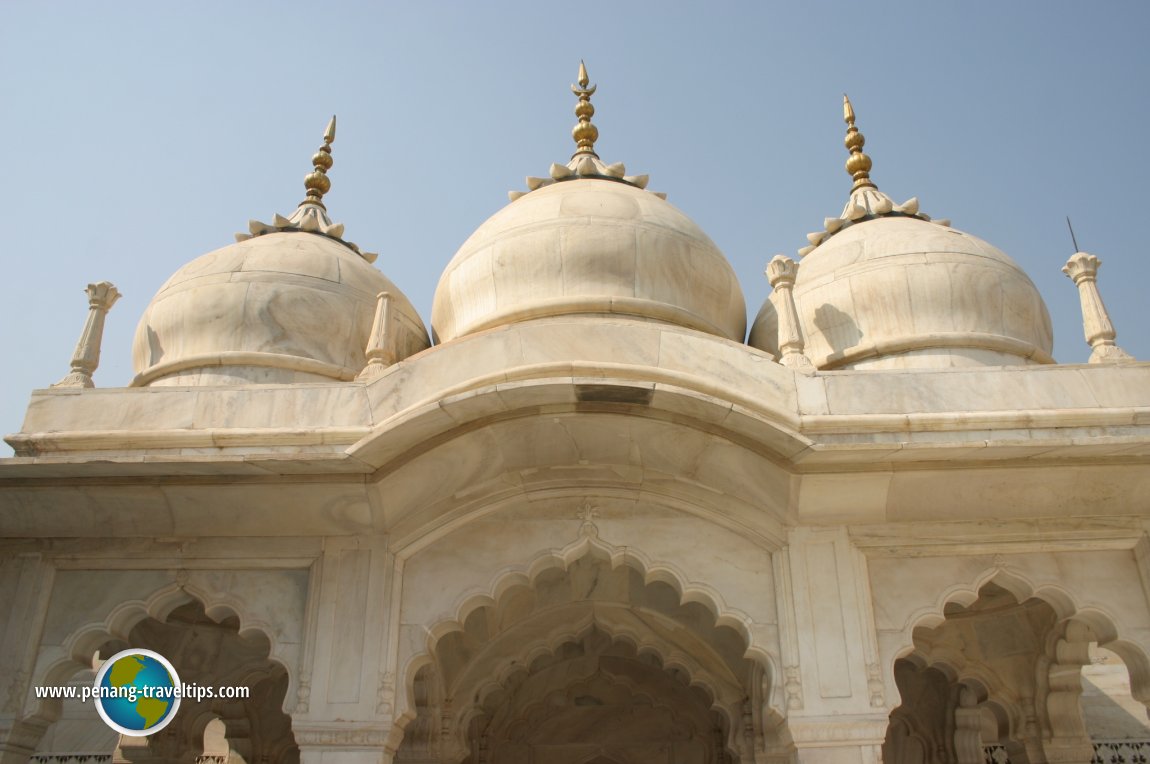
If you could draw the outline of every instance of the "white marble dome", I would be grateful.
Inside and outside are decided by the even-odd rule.
[[[681,211],[658,196],[625,182],[594,178],[579,178],[551,184],[522,196],[484,222],[461,247],[441,276],[434,298],[431,327],[439,342],[513,322],[558,315],[618,315],[668,322],[742,343],[746,326],[745,302],[733,269],[711,239]]]
[[[1032,281],[1005,253],[975,236],[918,217],[895,215],[856,222],[829,236],[802,259],[793,291],[809,357],[818,369],[874,369],[927,368],[1052,363],[1052,328],[1047,308]],[[778,355],[775,306],[768,299],[752,326],[749,344]]]
[[[376,268],[338,239],[316,233],[289,231],[259,235],[203,255],[179,269],[160,289],[140,319],[133,344],[134,385],[211,385],[312,382],[353,379],[365,366],[365,353],[379,292],[391,293],[391,349],[398,361],[429,346],[426,329],[409,300]]]

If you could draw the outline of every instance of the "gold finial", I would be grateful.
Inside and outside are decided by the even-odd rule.
[[[581,59],[578,78],[578,85],[571,85],[572,92],[580,98],[575,108],[575,113],[579,120],[579,124],[572,129],[572,136],[578,146],[573,158],[582,154],[598,157],[594,150],[594,144],[598,137],[598,129],[590,122],[595,110],[589,98],[595,93],[597,86],[591,85],[584,62]]]
[[[322,201],[323,195],[330,190],[331,183],[325,172],[333,166],[333,159],[331,155],[331,144],[335,141],[336,125],[336,116],[333,115],[325,130],[323,138],[324,143],[311,158],[315,169],[305,177],[306,199],[299,205],[313,204],[326,209]]]
[[[865,187],[877,188],[870,179],[869,172],[872,166],[872,162],[869,156],[862,151],[865,142],[865,138],[855,125],[855,116],[853,108],[848,96],[844,92],[843,103],[844,120],[848,127],[847,133],[844,143],[850,154],[845,166],[854,181],[852,188],[852,192]]]

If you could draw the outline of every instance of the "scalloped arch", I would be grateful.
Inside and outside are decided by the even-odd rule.
[[[206,615],[218,622],[233,616],[239,621],[239,635],[246,638],[257,637],[267,640],[269,647],[268,658],[284,668],[293,686],[295,667],[277,651],[276,631],[270,624],[250,616],[245,601],[233,595],[212,593],[191,583],[181,584],[171,582],[158,588],[145,599],[134,599],[121,602],[110,610],[103,621],[84,624],[73,631],[62,643],[62,654],[40,671],[30,686],[48,686],[64,683],[79,670],[90,668],[92,655],[99,647],[110,640],[128,641],[131,630],[146,618],[153,618],[162,622],[178,607],[195,602],[203,607]],[[28,713],[52,723],[58,717],[61,703],[51,699],[44,699]],[[284,704],[294,697],[290,685]]]
[[[1150,657],[1142,646],[1131,640],[1120,638],[1119,619],[1104,608],[1094,605],[1080,605],[1079,600],[1071,590],[1058,581],[1035,581],[1023,573],[998,564],[985,569],[969,584],[955,584],[944,590],[932,605],[913,612],[907,619],[901,631],[903,641],[894,652],[886,669],[893,680],[893,663],[898,660],[918,655],[913,635],[918,627],[933,628],[945,621],[944,608],[953,601],[967,607],[977,600],[981,589],[988,583],[994,583],[1011,593],[1020,604],[1033,597],[1049,604],[1059,623],[1072,619],[1083,622],[1093,630],[1099,645],[1116,653],[1124,662],[1130,675],[1132,695],[1142,703],[1150,703]],[[951,653],[937,657],[929,665],[946,663],[961,681],[974,680],[983,684],[1008,715],[1013,730],[1022,718],[1022,709],[1004,698],[997,683],[988,675],[975,669],[960,655]]]
[[[668,704],[662,695],[653,695],[643,686],[630,677],[616,674],[602,674],[611,686],[624,688],[634,696],[646,698],[652,705],[666,709],[674,716],[678,718],[678,712]],[[594,675],[577,678],[561,687],[555,688],[542,697],[538,698],[524,706],[521,711],[522,717],[528,717],[531,713],[542,709],[549,705],[554,698],[569,694],[573,689],[590,684],[594,679]],[[733,729],[732,719],[722,707],[712,706],[712,709],[717,710],[724,718],[729,730]],[[736,740],[736,734],[728,734],[727,745],[732,747]]]
[[[984,702],[995,704],[1005,717],[1011,734],[1020,727],[1024,718],[1024,710],[1014,698],[1005,697],[1010,694],[997,680],[995,676],[983,670],[981,666],[967,661],[962,655],[955,653],[928,657],[917,651],[903,658],[913,663],[921,670],[932,669],[940,671],[950,683],[974,685],[984,697]]]
[[[704,607],[714,620],[712,625],[733,629],[745,647],[744,658],[757,664],[768,673],[770,698],[781,697],[777,667],[767,646],[755,642],[751,619],[745,612],[730,606],[716,589],[705,584],[693,582],[674,564],[652,559],[641,550],[631,547],[618,547],[600,539],[593,525],[579,539],[561,548],[551,548],[540,551],[524,564],[506,566],[495,573],[486,587],[475,587],[460,594],[453,606],[453,614],[442,618],[428,628],[424,650],[406,660],[400,672],[404,690],[398,697],[396,727],[403,728],[415,717],[414,678],[419,669],[432,664],[437,645],[448,634],[464,631],[464,624],[472,613],[483,607],[497,607],[507,594],[519,587],[533,587],[540,575],[549,570],[567,571],[574,562],[589,555],[608,561],[613,570],[626,566],[639,574],[645,584],[664,583],[676,593],[680,604],[694,603]],[[683,651],[669,650],[642,635],[619,630],[610,634],[613,639],[619,636],[634,642],[638,649],[658,655],[664,666],[683,669],[692,684],[697,684],[716,700],[714,706],[729,718],[730,711],[721,707],[719,699],[728,697],[730,693],[700,678],[706,673]],[[519,652],[519,660],[553,651],[567,639],[593,624],[572,625],[524,646]],[[499,679],[482,685],[486,693],[497,691],[514,667],[514,661],[506,660],[501,663]],[[733,735],[737,725],[730,725]]]
[[[476,711],[474,706],[483,706],[491,694],[505,689],[515,675],[529,672],[528,666],[538,658],[556,655],[564,645],[577,644],[587,637],[593,629],[599,628],[614,642],[629,644],[638,655],[651,655],[658,658],[664,670],[672,669],[682,671],[687,677],[687,686],[702,689],[711,700],[711,707],[717,709],[732,722],[732,705],[742,700],[736,689],[714,683],[701,665],[686,653],[660,641],[614,626],[609,630],[601,623],[588,619],[583,623],[524,646],[519,654],[504,661],[495,678],[477,686],[473,708],[461,714],[461,724],[465,724]]]
[[[691,582],[681,570],[671,563],[653,560],[636,547],[617,547],[591,533],[562,548],[542,550],[524,565],[507,566],[497,572],[486,588],[475,587],[462,593],[453,605],[454,615],[444,618],[429,628],[426,652],[431,653],[436,643],[449,632],[463,630],[463,624],[471,613],[482,607],[496,605],[512,588],[531,587],[543,572],[554,569],[565,571],[577,560],[589,555],[596,555],[610,562],[612,570],[626,565],[642,575],[645,584],[662,583],[671,587],[679,597],[681,604],[694,603],[705,607],[715,620],[715,625],[733,629],[747,646],[747,657],[771,668],[769,649],[753,640],[752,620],[747,613],[728,605],[716,589],[702,582]]]
[[[555,635],[544,644],[532,643],[524,648],[523,654],[537,658],[557,654],[564,645],[580,643],[593,629],[598,628],[614,642],[630,645],[637,655],[652,655],[659,659],[661,671],[678,670],[686,676],[686,687],[700,689],[708,700],[708,710],[720,713],[728,732],[726,746],[737,751],[740,729],[738,723],[741,716],[740,705],[744,699],[737,688],[716,687],[705,670],[686,653],[652,640],[641,641],[641,637],[633,633],[606,627],[601,623],[590,620],[578,628]],[[475,702],[461,712],[455,725],[456,735],[462,735],[474,718],[484,713],[483,707],[493,694],[506,690],[514,676],[530,674],[530,670],[523,660],[508,660],[497,678],[479,686],[475,693]],[[659,698],[650,696],[629,677],[611,675],[610,681],[615,684],[625,686],[635,694],[647,697],[658,706],[661,702]],[[557,692],[562,692],[566,689],[557,689],[530,704],[526,708],[542,705]],[[590,677],[573,677],[574,684],[588,681]]]
[[[1080,606],[1076,597],[1068,588],[1056,581],[1033,581],[1024,574],[997,564],[986,569],[969,584],[955,584],[942,591],[933,604],[912,612],[900,631],[904,639],[893,653],[891,661],[906,657],[914,650],[913,633],[918,627],[933,628],[945,621],[944,609],[951,601],[967,607],[978,599],[979,592],[987,583],[993,583],[1009,591],[1020,603],[1032,598],[1040,599],[1052,607],[1059,622],[1073,617],[1084,620],[1096,631],[1101,645],[1104,634],[1108,641],[1119,639],[1118,619],[1104,608],[1092,605]],[[1147,663],[1148,673],[1147,679],[1150,680],[1150,660],[1139,647],[1142,661]]]

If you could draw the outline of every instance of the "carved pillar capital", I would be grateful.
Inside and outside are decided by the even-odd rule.
[[[1100,265],[1100,259],[1096,256],[1082,252],[1076,252],[1067,262],[1062,269],[1063,273],[1073,280],[1076,286],[1085,280],[1092,280],[1096,279],[1098,269]]]
[[[343,762],[347,764],[391,764],[395,750],[402,737],[402,732],[396,733],[391,726],[377,723],[315,722],[304,722],[293,720],[292,731],[300,751],[301,764],[327,764]]]
[[[97,283],[88,285],[85,291],[89,299],[89,304],[91,308],[105,311],[109,310],[122,295],[112,283],[108,282],[99,282]]]
[[[14,764],[27,762],[29,758],[35,751],[40,740],[46,731],[50,723],[46,721],[34,718],[21,720],[7,719],[0,719],[0,764]]]
[[[782,255],[776,255],[769,262],[766,268],[766,275],[772,288],[777,289],[781,286],[793,286],[797,275],[798,263],[792,259]]]
[[[1129,354],[1116,345],[1116,333],[1098,289],[1097,278],[1100,260],[1097,256],[1082,252],[1076,252],[1067,262],[1062,270],[1078,286],[1083,317],[1085,339],[1092,349],[1089,363],[1122,362],[1134,360]]]

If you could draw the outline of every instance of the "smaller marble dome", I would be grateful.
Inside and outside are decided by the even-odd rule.
[[[744,340],[746,325],[745,303],[735,273],[719,249],[692,220],[658,194],[646,191],[647,176],[627,176],[622,163],[606,165],[592,149],[598,131],[590,121],[593,111],[585,68],[581,66],[576,113],[580,121],[572,131],[578,148],[568,165],[553,164],[549,178],[527,178],[528,192],[512,192],[512,202],[483,223],[460,248],[441,276],[434,298],[431,324],[438,342],[446,342],[468,334],[519,321],[558,315],[617,315],[672,323],[740,342]]]
[[[825,220],[824,230],[807,236],[812,245],[803,249],[793,291],[799,321],[805,340],[805,353],[817,369],[867,369],[926,368],[1053,363],[1051,322],[1046,306],[1033,282],[1006,254],[977,237],[951,228],[947,220],[933,220],[919,212],[916,198],[897,205],[869,181],[870,159],[862,153],[863,137],[854,126],[854,113],[845,101],[848,125],[847,147],[853,152],[846,166],[856,181],[843,215]],[[768,298],[753,323],[748,344],[779,356],[778,307]]]
[[[367,365],[366,351],[372,331],[378,303],[387,307],[379,354],[398,361],[430,346],[425,326],[409,300],[369,262],[376,257],[341,239],[344,226],[332,223],[321,200],[331,184],[324,172],[331,166],[330,143],[334,138],[334,118],[322,147],[313,160],[316,169],[305,180],[309,196],[289,219],[277,215],[272,225],[251,222],[251,234],[238,234],[238,242],[207,254],[180,268],[161,288],[146,309],[137,328],[133,346],[134,386],[321,382],[354,379]]]

